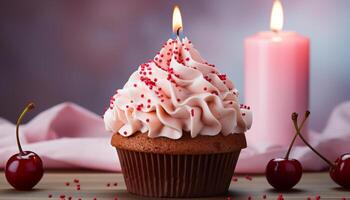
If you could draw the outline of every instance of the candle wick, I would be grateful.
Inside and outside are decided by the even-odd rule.
[[[179,37],[179,33],[182,28],[183,27],[179,27],[176,32],[177,36]]]

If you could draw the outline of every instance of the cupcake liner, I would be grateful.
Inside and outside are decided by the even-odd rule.
[[[222,195],[227,193],[234,170],[239,156],[240,150],[234,152],[213,154],[185,155],[161,154],[140,152],[121,149],[117,149],[127,189],[131,193],[144,196],[157,197],[200,197]]]

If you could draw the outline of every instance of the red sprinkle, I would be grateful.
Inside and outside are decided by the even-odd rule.
[[[65,195],[62,194],[61,196],[60,194],[60,198],[65,198]]]
[[[202,88],[205,90],[203,91],[207,91],[207,87]]]
[[[191,116],[194,117],[194,109],[191,109]]]
[[[66,182],[65,185],[68,186],[71,184],[68,182]]]
[[[147,119],[146,118],[146,122],[149,122],[151,120]]]
[[[233,177],[232,180],[232,181],[237,182],[238,180],[238,178],[237,177]]]
[[[248,176],[245,176],[246,179],[250,181],[252,180],[252,177],[247,175]]]
[[[191,60],[187,57],[187,58],[184,59],[187,61]]]
[[[74,183],[79,183],[79,179],[75,178],[74,181]]]
[[[279,194],[277,200],[284,200],[283,195],[281,194]]]
[[[119,184],[116,182],[112,185],[117,186]]]
[[[48,198],[52,198],[52,194],[48,194]]]
[[[262,198],[265,199],[267,198],[267,195],[265,193]]]
[[[222,74],[217,76],[219,77],[219,78],[224,81],[225,80],[227,79],[226,74]]]

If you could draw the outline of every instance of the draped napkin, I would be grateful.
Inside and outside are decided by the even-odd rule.
[[[103,121],[100,116],[85,109],[73,103],[61,103],[39,114],[28,123],[21,126],[20,133],[20,137],[23,149],[33,151],[40,155],[43,160],[45,168],[56,169],[68,168],[73,169],[81,168],[110,171],[121,171],[120,165],[115,148],[110,145],[111,133],[105,131]],[[350,101],[341,104],[336,107],[329,118],[326,128],[320,133],[309,131],[308,139],[315,148],[331,160],[335,160],[337,156],[350,151]],[[242,150],[237,166],[236,172],[241,173],[263,173],[266,165],[269,160],[275,157],[283,157],[286,151],[287,147],[266,147],[264,150],[256,146],[250,146],[248,140],[248,148]],[[0,118],[0,168],[4,168],[7,160],[10,156],[18,152],[15,135],[15,125],[4,119]],[[292,149],[290,157],[298,159],[302,163],[304,170],[313,171],[318,171],[327,169],[327,165],[305,146],[297,146]]]

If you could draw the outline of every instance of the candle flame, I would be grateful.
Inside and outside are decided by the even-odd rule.
[[[178,6],[175,6],[173,11],[172,26],[173,32],[176,33],[180,30],[184,30],[183,29],[182,19],[180,9]]]
[[[283,27],[283,23],[284,19],[283,12],[282,4],[281,4],[280,0],[275,0],[272,8],[270,24],[270,29],[273,31],[281,31]]]

